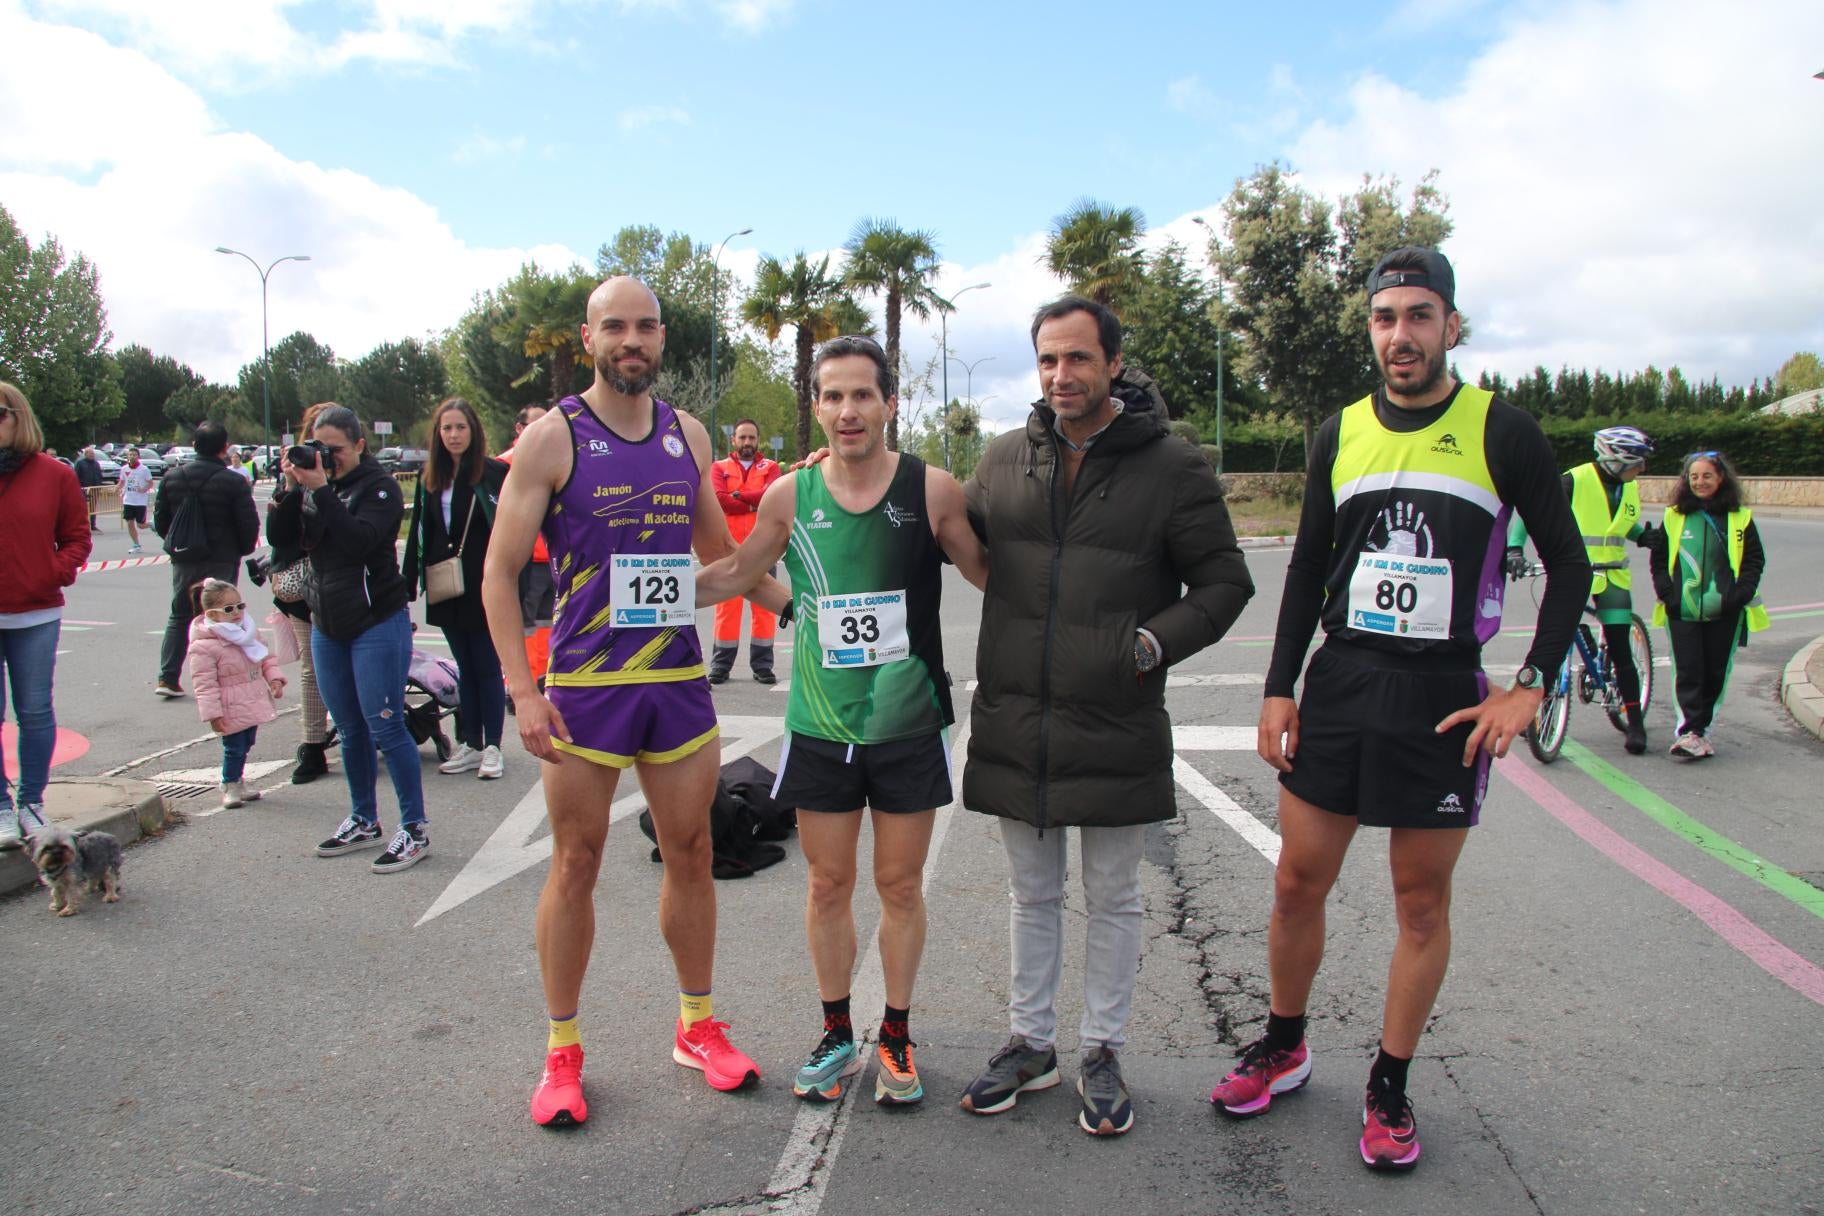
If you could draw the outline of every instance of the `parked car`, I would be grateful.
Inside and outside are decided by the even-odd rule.
[[[194,459],[196,454],[194,448],[183,446],[172,446],[163,452],[163,458],[168,466],[174,466],[186,463]]]
[[[162,478],[168,466],[163,458],[149,449],[140,449],[140,460],[155,479]]]
[[[419,475],[427,462],[429,455],[428,450],[419,448],[400,448],[397,462],[392,472],[396,475],[402,474]]]
[[[121,470],[121,465],[109,455],[103,454],[98,450],[96,460],[101,472],[104,484],[114,484],[118,482]]]

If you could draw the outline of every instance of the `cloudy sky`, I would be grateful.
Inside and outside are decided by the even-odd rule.
[[[1476,335],[1460,366],[1522,375],[1537,363],[1632,370],[1650,363],[1732,383],[1770,374],[1795,349],[1824,349],[1824,79],[1824,5],[1814,0],[1486,3],[1471,0],[1249,7],[1178,2],[862,5],[808,0],[0,0],[0,201],[36,240],[48,232],[98,263],[118,345],[138,341],[224,380],[259,352],[259,282],[246,262],[212,252],[223,244],[268,260],[301,252],[271,275],[272,337],[305,328],[352,358],[381,341],[437,332],[524,261],[583,262],[620,226],[646,222],[714,244],[738,228],[723,261],[745,275],[761,254],[834,249],[862,216],[887,216],[938,235],[946,290],[990,282],[962,299],[948,337],[990,419],[1014,419],[1035,391],[1025,319],[1060,286],[1036,264],[1049,220],[1080,196],[1142,209],[1155,233],[1200,248],[1192,215],[1216,219],[1236,179],[1276,159],[1331,196],[1373,172],[1412,182],[1436,167],[1458,226],[1448,247]],[[921,360],[937,349],[936,329],[909,331],[907,350]]]

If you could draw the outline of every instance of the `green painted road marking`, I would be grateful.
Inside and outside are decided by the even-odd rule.
[[[1565,741],[1562,754],[1592,778],[1660,824],[1707,853],[1823,919],[1824,892],[1692,818],[1573,739]]]
[[[1824,609],[1813,609],[1804,611],[1790,612],[1774,611],[1769,613],[1773,619],[1781,621],[1809,617],[1824,616]]]

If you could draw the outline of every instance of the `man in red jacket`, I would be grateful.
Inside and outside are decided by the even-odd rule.
[[[733,453],[712,465],[711,473],[716,496],[725,513],[732,534],[737,543],[746,540],[754,528],[762,495],[783,473],[779,464],[759,455],[760,434],[756,421],[743,419],[736,424],[732,433]],[[733,598],[717,604],[714,619],[714,645],[707,678],[712,685],[725,682],[734,664],[740,643],[743,599]],[[778,682],[773,670],[776,616],[756,604],[752,605],[750,661],[755,680],[768,686]]]

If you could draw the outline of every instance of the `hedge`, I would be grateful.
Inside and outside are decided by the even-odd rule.
[[[1768,416],[1756,414],[1705,415],[1664,413],[1640,415],[1628,421],[1652,437],[1656,451],[1647,464],[1648,474],[1677,475],[1687,452],[1720,449],[1744,476],[1824,476],[1824,411],[1801,416]],[[1231,472],[1297,471],[1303,467],[1302,429],[1276,418],[1261,424],[1243,423],[1226,428],[1222,456],[1222,469]],[[1556,453],[1561,468],[1569,468],[1592,459],[1591,442],[1598,420],[1547,418],[1541,424]],[[1213,428],[1203,433],[1204,443],[1214,443]]]

